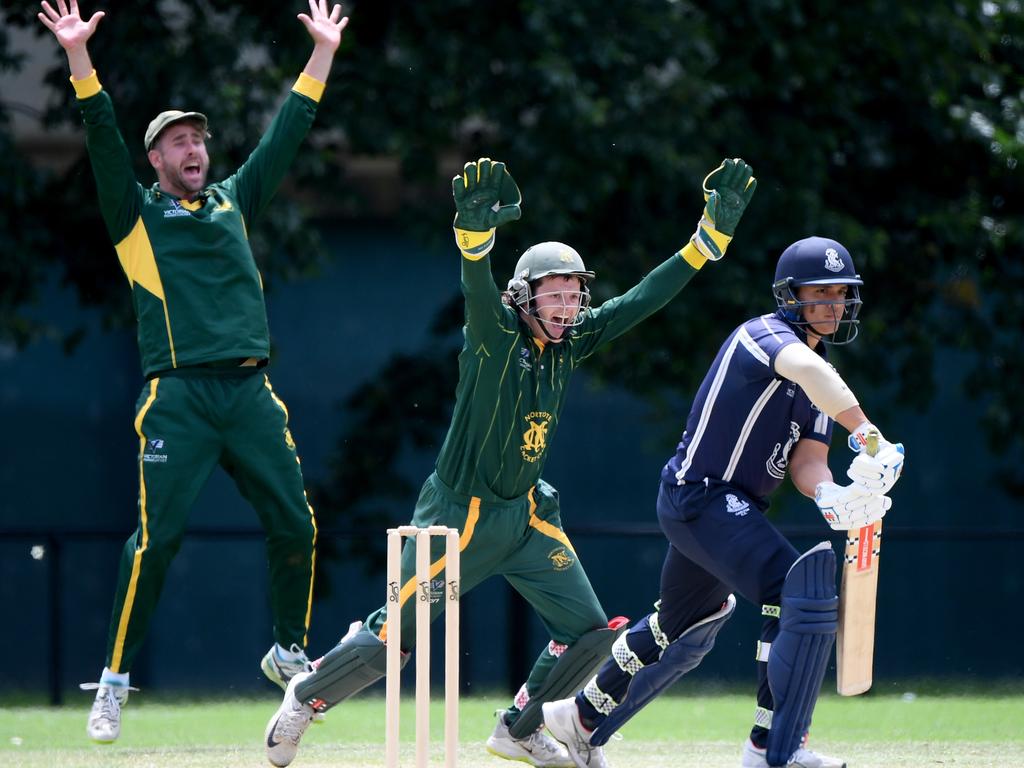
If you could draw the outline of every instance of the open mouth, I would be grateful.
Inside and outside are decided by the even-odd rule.
[[[561,315],[557,315],[550,318],[549,325],[553,326],[558,333],[563,333],[567,327],[571,325],[573,321],[571,317]]]
[[[187,179],[194,181],[201,179],[202,172],[201,171],[201,167],[199,163],[188,163],[183,168],[183,176]]]

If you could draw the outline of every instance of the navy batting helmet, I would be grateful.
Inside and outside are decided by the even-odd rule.
[[[850,287],[844,302],[845,311],[835,332],[823,340],[832,344],[847,344],[857,336],[859,322],[857,318],[862,303],[858,288],[864,283],[856,272],[853,260],[848,250],[840,242],[827,238],[815,236],[799,240],[785,249],[778,261],[773,287],[773,291],[780,314],[793,325],[806,328],[807,324],[801,308],[822,303],[813,301],[801,301],[797,297],[795,288],[807,285],[827,285],[844,284]]]

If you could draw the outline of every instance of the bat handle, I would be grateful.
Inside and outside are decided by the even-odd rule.
[[[875,456],[879,449],[879,445],[880,433],[877,428],[871,427],[867,432],[865,437],[866,445],[866,453],[870,456]]]

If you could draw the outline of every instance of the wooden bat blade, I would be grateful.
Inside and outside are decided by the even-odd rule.
[[[836,645],[837,690],[840,695],[851,696],[866,692],[872,686],[876,601],[881,535],[881,520],[871,525],[849,531],[845,551],[838,614],[838,629]]]

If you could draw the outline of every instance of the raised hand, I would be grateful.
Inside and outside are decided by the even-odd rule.
[[[457,211],[455,228],[479,232],[486,231],[511,221],[519,219],[521,215],[521,196],[517,186],[503,163],[482,158],[477,161],[466,163],[462,174],[453,177],[453,194]]]
[[[349,21],[349,16],[341,17],[342,10],[340,4],[335,4],[328,14],[327,0],[309,0],[310,15],[299,13],[296,18],[305,26],[315,45],[327,47],[334,52],[340,44],[342,33]]]
[[[703,188],[706,203],[702,217],[695,232],[691,238],[691,242],[704,259],[716,261],[722,258],[734,234],[739,221],[755,190],[757,183],[751,167],[740,158],[725,160],[704,179]]]
[[[704,179],[704,188],[708,214],[714,224],[716,230],[731,237],[735,232],[738,223],[756,188],[756,180],[753,176],[753,169],[740,158],[722,160],[722,164]]]
[[[471,260],[481,259],[492,249],[495,241],[495,228],[508,222],[519,219],[521,215],[521,194],[515,182],[502,162],[495,162],[487,158],[481,158],[477,161],[466,163],[462,173],[452,179],[453,195],[457,212],[453,225],[457,245],[465,257]]]
[[[36,15],[39,19],[55,36],[58,42],[65,51],[71,51],[84,46],[94,33],[100,20],[106,15],[101,11],[95,12],[86,22],[82,19],[79,10],[77,0],[71,0],[70,8],[65,0],[57,0],[57,11],[46,1],[41,2],[42,11]]]

